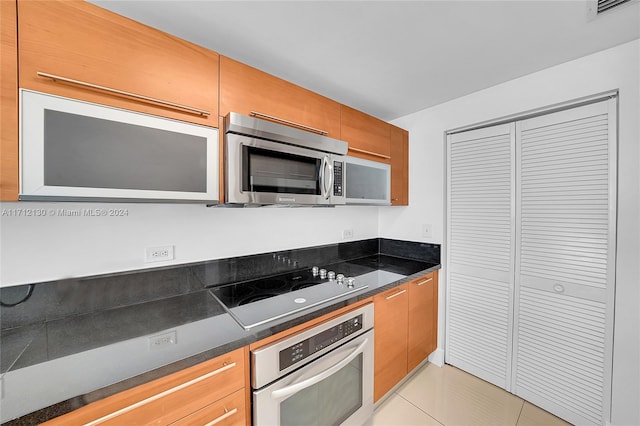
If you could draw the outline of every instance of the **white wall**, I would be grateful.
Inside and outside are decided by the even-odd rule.
[[[612,425],[640,425],[640,289],[640,105],[640,39],[605,51],[538,72],[398,119],[394,123],[410,131],[410,207],[403,209],[381,208],[379,214],[381,237],[411,239],[417,223],[433,223],[433,242],[442,243],[444,232],[444,132],[451,129],[498,118],[614,89],[619,89],[619,164],[617,275],[615,317]],[[444,274],[442,274],[440,297],[440,316],[439,347],[444,344]]]
[[[201,205],[155,204],[106,204],[21,202],[17,203],[2,203],[0,221],[1,242],[0,249],[0,285],[5,286],[50,280],[221,258],[341,242],[343,229],[353,229],[353,240],[378,237],[378,220],[377,207],[294,208],[207,208]],[[122,217],[63,216],[56,209],[79,211],[86,208],[114,208],[127,210],[129,215]],[[175,245],[175,260],[171,262],[144,263],[145,247]],[[44,209],[46,217],[7,216],[18,209],[24,213],[25,209],[36,211]]]

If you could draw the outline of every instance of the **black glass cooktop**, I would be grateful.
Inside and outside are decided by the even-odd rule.
[[[307,269],[271,277],[259,279],[213,288],[212,292],[221,302],[229,308],[240,306],[261,300],[328,282],[329,278],[322,278],[318,275],[314,276],[311,267]],[[342,274],[346,277],[354,277],[377,270],[373,266],[346,262],[330,265],[318,265],[319,268],[333,271],[337,274]]]

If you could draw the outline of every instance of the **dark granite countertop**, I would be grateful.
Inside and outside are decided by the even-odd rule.
[[[0,364],[3,391],[1,419],[9,424],[37,424],[102,398],[180,370],[270,336],[381,292],[439,268],[439,246],[375,239],[355,243],[296,250],[280,253],[221,260],[180,267],[78,280],[71,280],[37,284],[32,296],[25,305],[1,309]],[[276,273],[306,268],[311,264],[339,263],[344,261],[404,275],[404,279],[324,304],[246,331],[232,318],[209,292],[208,287],[265,276],[265,272]],[[152,343],[154,337],[172,335],[178,344],[155,347]],[[11,295],[6,289],[0,289],[0,301]]]

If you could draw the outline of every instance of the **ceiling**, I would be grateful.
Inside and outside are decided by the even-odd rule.
[[[593,1],[557,1],[245,1],[89,0],[93,3],[208,48],[383,119],[390,120],[539,70],[593,53],[640,37],[640,1],[634,0],[594,18],[588,10]]]

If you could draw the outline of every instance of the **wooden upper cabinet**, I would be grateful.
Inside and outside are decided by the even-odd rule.
[[[345,141],[349,144],[349,155],[380,162],[389,163],[391,158],[391,147],[390,138],[392,126],[386,122],[349,107],[341,105],[341,139]]]
[[[340,104],[334,101],[296,85],[229,58],[220,56],[220,115],[224,116],[230,112],[234,112],[249,116],[253,112],[264,114],[327,132],[327,136],[337,139],[341,139],[340,130]]]
[[[48,93],[214,127],[218,127],[218,54],[209,50],[116,14],[86,2],[77,0],[57,1],[41,1],[19,0],[18,6],[19,55],[20,59],[19,87]],[[173,105],[163,105],[148,99],[137,98],[79,84],[38,76],[38,72],[45,73],[166,102]],[[207,116],[180,106],[208,112]]]
[[[408,142],[408,131],[391,125],[391,204],[405,206],[409,204],[408,197]]]
[[[0,201],[14,201],[18,199],[19,182],[18,167],[19,148],[18,143],[18,122],[17,75],[18,71],[17,48],[16,1],[4,1],[0,2],[1,14],[1,41],[0,57],[1,71],[0,104],[1,105],[0,116]]]
[[[408,329],[408,371],[412,370],[431,354],[437,348],[437,305],[438,283],[438,274],[436,271],[412,281],[408,284],[409,304]]]
[[[378,401],[383,396],[395,385],[407,375],[407,349],[408,301],[409,297],[407,283],[395,288],[374,296],[374,323],[374,401]]]

